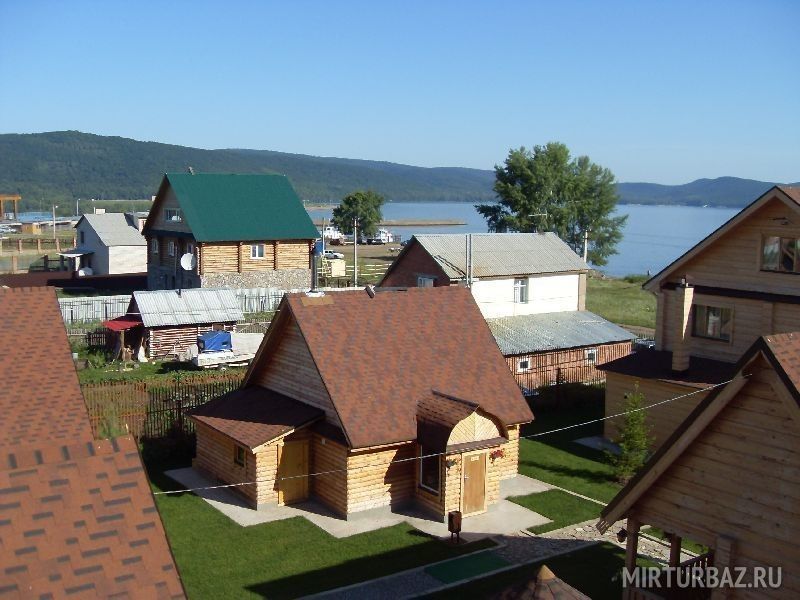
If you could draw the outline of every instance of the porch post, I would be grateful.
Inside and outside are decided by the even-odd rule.
[[[626,530],[627,532],[627,541],[625,567],[630,574],[636,568],[636,561],[638,550],[638,546],[639,532],[641,524],[635,517],[630,516],[627,520]]]
[[[669,567],[677,567],[680,563],[681,550],[682,538],[673,533],[670,538],[670,548]]]

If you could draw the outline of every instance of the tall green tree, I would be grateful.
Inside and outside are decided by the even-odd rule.
[[[354,229],[354,220],[357,220],[359,233],[369,236],[375,233],[378,225],[382,219],[382,213],[381,208],[385,201],[384,197],[371,190],[363,191],[359,190],[345,196],[339,205],[333,211],[332,223],[345,234],[352,234]]]
[[[588,260],[597,266],[606,265],[609,256],[616,253],[616,244],[622,239],[622,231],[627,217],[612,215],[618,199],[615,178],[611,171],[594,163],[586,156],[572,158],[567,147],[563,143],[552,142],[542,146],[535,146],[531,152],[523,147],[511,150],[503,165],[496,165],[494,190],[499,200],[493,204],[476,205],[476,209],[487,221],[489,231],[500,232],[553,231],[579,254],[583,255],[584,237],[588,233]]]
[[[625,412],[618,436],[614,441],[619,447],[619,454],[608,453],[616,478],[620,483],[625,484],[640,470],[647,460],[653,439],[650,435],[650,429],[646,421],[646,410],[644,410],[644,396],[636,386],[634,391],[626,394]]]

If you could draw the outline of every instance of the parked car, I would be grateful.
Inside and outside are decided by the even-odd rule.
[[[344,258],[344,254],[342,253],[330,250],[326,250],[323,254],[323,257],[327,259],[342,259]]]

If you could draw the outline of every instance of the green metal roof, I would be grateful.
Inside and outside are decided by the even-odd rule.
[[[175,193],[196,241],[205,242],[298,239],[315,239],[320,235],[288,179],[284,175],[268,174],[205,174],[167,173],[165,177]]]

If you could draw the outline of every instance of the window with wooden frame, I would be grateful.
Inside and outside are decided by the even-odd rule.
[[[176,252],[176,246],[175,241],[169,239],[167,247],[168,251],[168,256],[170,257],[174,257]]]
[[[733,309],[715,306],[697,305],[692,306],[693,318],[693,327],[692,332],[693,336],[729,342],[732,336],[733,320]]]
[[[180,209],[172,208],[166,208],[165,211],[165,220],[168,222],[182,222],[182,212]]]
[[[424,276],[418,276],[417,281],[417,287],[434,287],[435,279],[436,278]]]
[[[159,242],[158,238],[151,238],[150,243],[150,249],[151,253],[157,255],[159,252]]]
[[[528,303],[528,278],[516,278],[514,281],[514,303]]]
[[[424,489],[435,494],[440,494],[440,480],[441,470],[440,455],[430,456],[426,456],[433,452],[420,445],[419,486]]]
[[[265,255],[265,244],[261,243],[262,244],[251,244],[251,259],[263,259]]]
[[[85,242],[85,233],[84,231],[80,231],[80,244],[84,244]]]
[[[245,452],[245,448],[239,445],[234,445],[234,464],[244,467],[245,465],[246,456]]]
[[[800,241],[796,238],[790,238],[774,236],[767,236],[763,238],[762,249],[761,270],[789,273],[800,273]]]
[[[186,242],[185,249],[185,253],[194,254],[194,244],[191,242]]]

